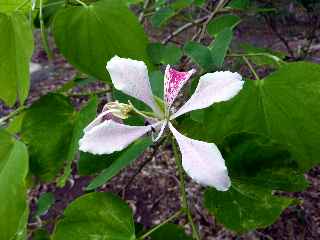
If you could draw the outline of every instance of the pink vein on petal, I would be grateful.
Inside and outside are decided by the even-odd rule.
[[[168,65],[167,66],[165,73],[164,87],[165,93],[165,100],[167,104],[168,107],[170,107],[177,96],[179,92],[183,86],[188,80],[195,71],[194,69],[191,70],[187,72],[180,72],[172,68]]]

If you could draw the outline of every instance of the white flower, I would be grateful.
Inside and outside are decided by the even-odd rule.
[[[233,73],[228,71],[222,72],[209,73],[201,76],[197,87],[194,93],[186,103],[177,111],[173,112],[171,105],[177,96],[183,86],[195,71],[179,72],[175,70],[168,65],[165,72],[164,81],[164,95],[165,113],[162,112],[154,99],[149,82],[147,67],[143,62],[130,59],[126,59],[115,56],[108,62],[106,67],[110,75],[115,88],[126,94],[141,100],[151,108],[159,120],[151,125],[145,126],[131,126],[118,123],[112,120],[102,121],[103,116],[110,111],[102,112],[85,130],[84,137],[79,141],[81,151],[89,152],[95,154],[108,154],[122,150],[134,141],[145,134],[155,129],[159,129],[159,134],[155,141],[159,139],[168,125],[179,146],[182,156],[182,166],[189,176],[199,183],[203,185],[214,187],[218,190],[222,191],[226,191],[231,185],[224,159],[217,147],[214,143],[209,143],[188,138],[177,131],[172,124],[171,121],[183,114],[194,110],[206,108],[217,102],[226,101],[232,98],[242,89],[243,85],[242,77],[237,73]]]

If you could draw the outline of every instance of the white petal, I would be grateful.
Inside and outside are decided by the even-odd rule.
[[[95,154],[108,154],[112,153],[116,151],[121,151],[134,141],[142,136],[151,130],[151,126],[131,126],[118,123],[111,120],[107,120],[85,132],[84,136],[79,142],[80,147],[79,148],[81,151],[88,152]]]
[[[111,77],[111,79],[116,89],[125,93],[142,101],[148,105],[154,112],[159,113],[159,110],[154,100],[149,80],[147,67],[144,62],[130,59],[122,58],[115,56],[108,62],[106,67]]]
[[[91,129],[100,124],[104,121],[108,120],[112,120],[118,123],[122,123],[122,119],[119,118],[113,115],[113,113],[109,110],[105,110],[105,107],[104,110],[91,122],[87,125],[83,131],[86,132],[90,131]]]
[[[169,121],[169,127],[177,141],[181,152],[182,158],[182,166],[189,176],[197,182],[203,185],[213,187],[220,191],[224,191],[228,190],[231,184],[227,169],[225,165],[225,162],[220,152],[215,144],[192,139],[189,138],[181,134],[174,128]]]
[[[96,126],[102,123],[103,121],[104,116],[111,113],[109,112],[111,111],[105,111],[101,113],[96,117],[96,118],[85,127],[83,131],[84,131],[84,133],[88,132],[89,131]]]
[[[244,83],[240,74],[227,71],[223,72],[208,73],[200,77],[198,85],[194,93],[191,97],[176,113],[171,116],[171,120],[185,113],[198,109],[202,109],[208,107],[213,104],[219,102],[228,100],[235,96],[242,88]]]

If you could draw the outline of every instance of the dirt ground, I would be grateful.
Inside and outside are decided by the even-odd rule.
[[[149,227],[160,222],[179,209],[179,193],[176,169],[170,146],[166,145],[156,149],[152,147],[147,151],[128,168],[123,171],[104,186],[100,191],[111,191],[123,197],[130,205],[134,211],[136,221],[142,223],[145,227]],[[203,240],[223,239],[320,239],[320,167],[315,167],[306,174],[311,186],[304,192],[290,194],[302,200],[301,205],[291,207],[285,210],[279,219],[270,227],[250,232],[241,236],[237,236],[224,228],[214,220],[202,206],[202,199],[201,186],[187,179],[187,192],[196,222],[200,229],[201,235]],[[42,70],[33,74],[31,92],[28,102],[32,102],[48,92],[58,88],[72,78],[76,72],[64,59],[59,53],[57,49],[54,49],[54,59],[50,63],[46,58],[45,54],[38,41],[33,61],[41,64]],[[34,210],[39,195],[44,192],[53,192],[56,199],[55,203],[41,219],[48,230],[52,231],[54,222],[61,216],[65,207],[74,199],[83,193],[82,188],[90,181],[90,177],[78,177],[75,166],[72,177],[64,188],[58,188],[51,184],[38,186],[29,193],[31,210]],[[275,32],[271,30],[262,18],[250,17],[242,23],[236,31],[236,37],[235,41],[250,42],[262,47],[269,47],[276,50],[288,51],[284,43]],[[289,45],[294,51],[306,42],[306,35],[308,20],[304,15],[300,16],[298,12],[296,18],[300,18],[300,22],[296,23],[290,22],[290,19],[276,19],[279,33],[283,36]],[[320,62],[319,46],[320,42],[320,32],[316,32],[317,37],[312,44],[313,52],[305,58],[311,61]],[[152,41],[159,41],[170,32],[170,28],[166,31],[150,30],[147,22],[146,29]],[[194,34],[195,29],[191,29],[176,38],[175,42],[182,42]],[[144,162],[152,157],[152,159],[135,178],[131,184],[127,185],[130,178],[135,175]],[[78,107],[82,105],[86,98],[72,98],[73,103]],[[10,110],[0,104],[0,115],[6,115]],[[90,85],[90,90],[98,89],[104,84],[96,83]],[[30,220],[29,228],[33,229],[36,222],[35,218]],[[180,218],[176,223],[185,224],[186,218]],[[185,229],[190,232],[188,224]],[[248,73],[243,68],[243,74]],[[84,89],[77,89],[74,91],[81,91]]]

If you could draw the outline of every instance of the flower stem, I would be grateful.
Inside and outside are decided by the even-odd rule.
[[[182,208],[185,212],[187,215],[188,220],[192,228],[193,233],[193,237],[197,240],[200,240],[200,236],[196,227],[193,221],[192,215],[190,209],[188,205],[187,196],[185,187],[184,172],[182,165],[181,158],[177,148],[176,142],[174,138],[172,138],[172,143],[174,155],[179,174],[180,182],[180,189],[182,200],[181,205],[182,203]]]
[[[145,239],[147,237],[152,233],[164,225],[173,220],[179,216],[183,213],[183,210],[181,209],[178,211],[170,217],[154,227],[137,239],[140,240]]]
[[[243,59],[248,66],[253,75],[254,75],[255,79],[259,81],[260,79],[260,78],[250,62],[247,58],[246,56],[242,56]]]

